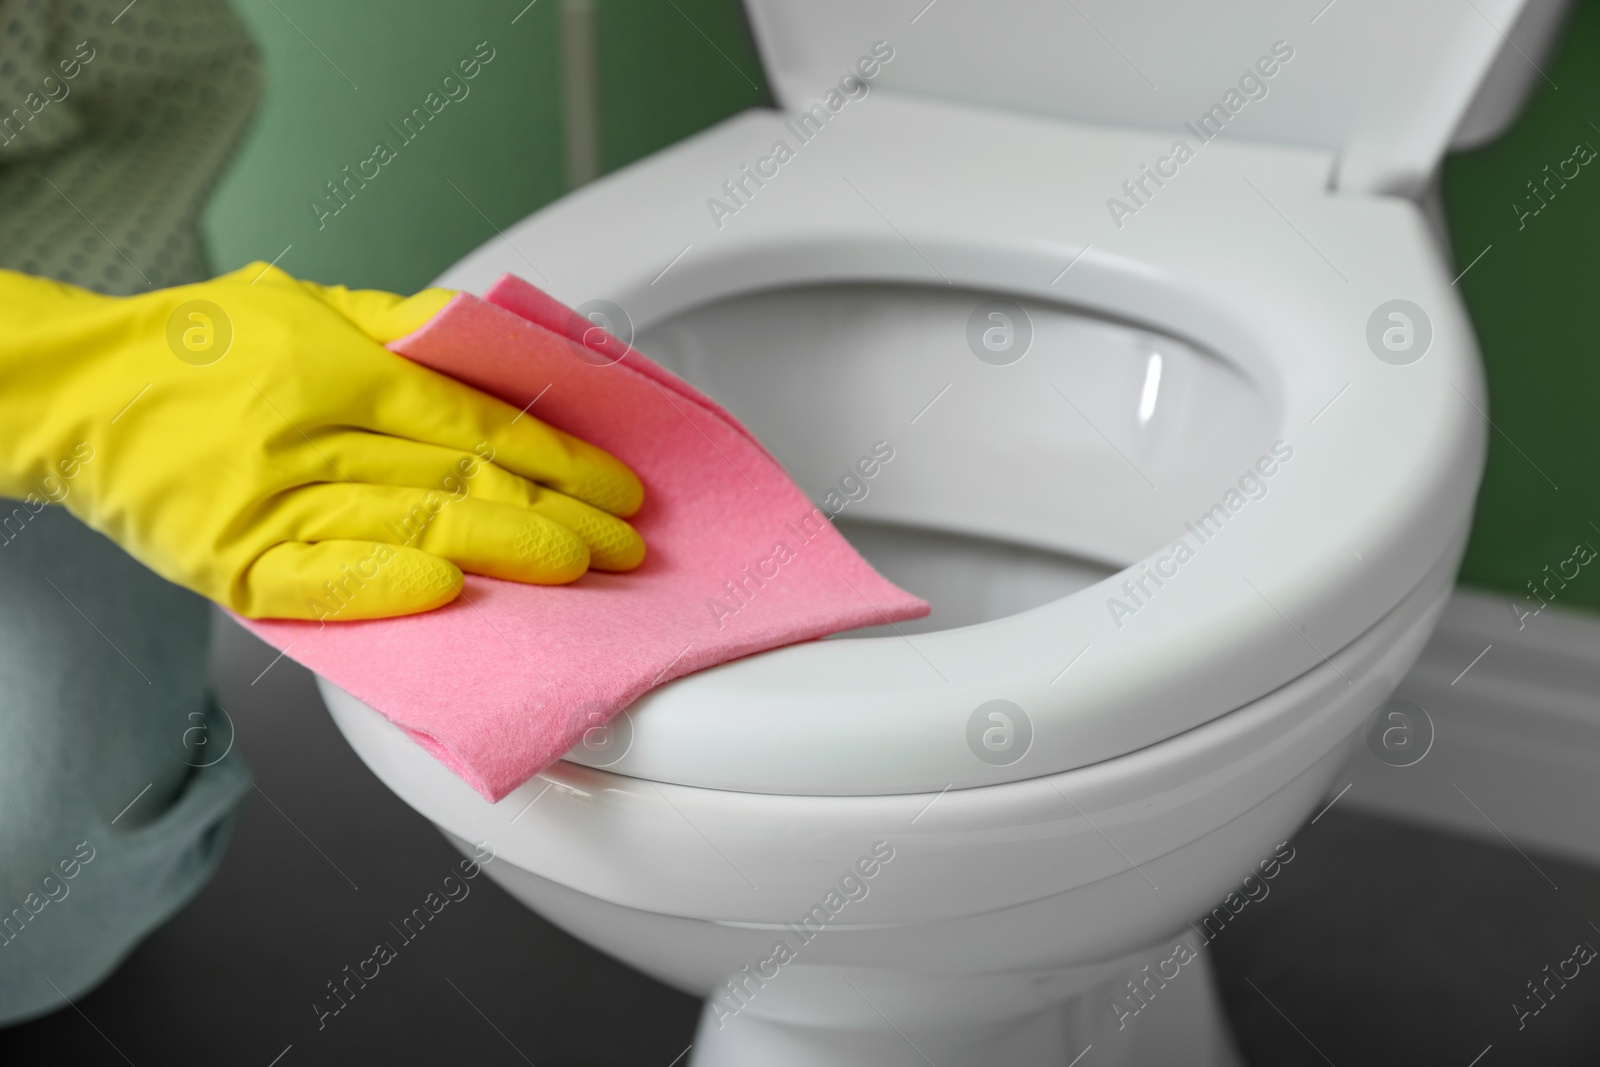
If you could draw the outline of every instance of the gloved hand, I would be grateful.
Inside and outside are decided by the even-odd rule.
[[[615,457],[488,396],[388,351],[382,345],[423,325],[454,294],[430,289],[413,297],[315,286],[258,263],[208,282],[117,299],[22,274],[0,270],[0,494],[26,500],[0,520],[0,553],[46,502],[61,504],[157,572],[246,616],[352,620],[427,611],[455,598],[464,571],[539,584],[570,583],[588,568],[625,572],[642,562],[645,544],[624,520],[643,503],[639,480]]]

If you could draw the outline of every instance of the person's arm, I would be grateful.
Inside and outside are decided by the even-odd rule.
[[[571,582],[590,568],[625,572],[642,562],[645,544],[624,520],[643,503],[642,485],[619,460],[500,401],[388,352],[382,345],[423,325],[452,294],[432,289],[413,297],[302,284],[276,268],[255,264],[212,281],[129,297],[109,297],[23,274],[0,270],[0,493],[35,507],[59,503],[163,576],[250,617],[326,618],[332,593],[342,621],[427,611],[456,597],[464,571],[544,585]]]

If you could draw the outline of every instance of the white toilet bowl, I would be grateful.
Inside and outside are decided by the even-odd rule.
[[[1262,39],[1211,83],[1206,58],[1163,68],[1181,108],[1188,83],[1222,89],[1295,18],[1297,58],[1278,73],[1284,110],[1259,125],[1260,140],[1214,139],[1120,220],[1105,201],[1173,151],[1174,122],[1143,97],[1104,105],[1099,127],[1067,84],[1058,100],[1025,75],[1067,9],[1009,0],[986,13],[897,11],[904,37],[866,95],[846,104],[728,214],[706,204],[796,133],[782,112],[750,111],[524,219],[457,265],[439,283],[480,292],[509,269],[589,312],[725,404],[746,423],[881,571],[935,606],[923,623],[781,649],[698,673],[657,689],[570,757],[491,806],[377,713],[323,682],[333,718],[373,772],[459,843],[489,841],[495,880],[555,923],[663,981],[707,999],[693,1064],[1066,1064],[1093,1044],[1095,1063],[1237,1063],[1209,976],[1206,943],[1289,862],[1283,849],[1430,634],[1460,558],[1483,460],[1487,409],[1473,337],[1424,212],[1394,191],[1422,191],[1453,130],[1482,131],[1509,118],[1519,79],[1503,72],[1504,40],[1431,2],[1394,17],[1438,30],[1435,50],[1403,71],[1383,67],[1342,117],[1325,97],[1380,42],[1340,29],[1267,5],[1240,5],[1227,38]],[[788,107],[823,98],[828,73],[887,35],[845,0],[796,7],[750,4],[770,75]],[[1133,77],[1081,24],[1053,77]],[[999,47],[994,23],[1011,26],[1012,63],[980,86],[962,84],[960,57]],[[1490,12],[1535,55],[1552,8],[1505,2]],[[1146,25],[1153,53],[1218,29]],[[1187,5],[1134,4],[1191,23]],[[1049,119],[1004,111],[1032,98]],[[1388,9],[1346,0],[1357,19]]]

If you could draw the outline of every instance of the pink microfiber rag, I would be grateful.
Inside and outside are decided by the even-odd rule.
[[[631,466],[646,487],[646,504],[631,520],[649,546],[645,563],[628,575],[590,572],[570,586],[542,587],[468,575],[461,598],[426,615],[357,622],[246,621],[259,636],[386,716],[492,802],[565,754],[582,736],[658,684],[738,657],[843,630],[926,615],[929,605],[887,582],[859,556],[753,437],[714,401],[532,286],[508,274],[482,299],[461,293],[422,329],[389,346],[409,358],[463,381],[611,452]]]

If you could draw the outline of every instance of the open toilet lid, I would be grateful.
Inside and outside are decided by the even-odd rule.
[[[881,41],[873,84],[892,90],[1022,112],[1173,134],[1219,106],[1230,137],[1332,151],[1340,158],[1337,188],[1412,193],[1432,174],[1496,57],[1504,51],[1511,77],[1490,87],[1515,96],[1540,78],[1532,58],[1560,18],[1566,0],[1237,0],[1219,5],[1178,0],[985,0],[979,4],[961,0],[745,0],[767,72],[783,108],[800,111],[818,102]]]

